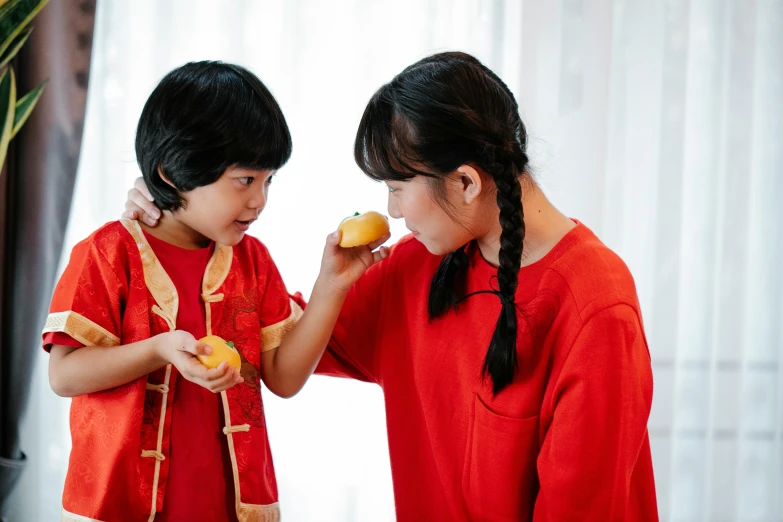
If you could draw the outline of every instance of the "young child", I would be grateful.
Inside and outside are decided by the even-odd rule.
[[[385,239],[368,246],[347,250],[339,248],[339,232],[328,236],[319,275],[306,314],[291,300],[264,244],[244,233],[265,207],[272,178],[291,156],[291,138],[280,107],[260,80],[242,67],[218,62],[190,63],[167,74],[148,99],[137,127],[136,154],[144,179],[163,213],[155,229],[127,219],[105,225],[75,247],[68,265],[55,290],[43,335],[43,347],[50,351],[49,379],[55,393],[73,398],[71,413],[72,450],[63,496],[62,520],[139,521],[279,521],[278,496],[261,401],[260,379],[276,394],[286,397],[294,396],[312,373],[326,345],[349,287],[367,268],[387,255],[387,249],[372,252]],[[194,356],[211,354],[211,348],[196,339],[214,334],[234,343],[242,359],[241,372],[224,364],[209,370]]]

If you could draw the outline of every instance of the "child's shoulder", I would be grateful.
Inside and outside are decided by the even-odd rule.
[[[241,241],[233,247],[235,251],[253,253],[253,254],[262,253],[269,255],[268,247],[259,239],[246,233]]]
[[[118,252],[127,250],[128,246],[134,246],[135,242],[122,221],[113,221],[105,224],[93,232],[86,238],[76,244],[73,249],[74,252],[81,251],[87,252],[91,250],[95,250],[107,257],[111,257]]]
[[[240,242],[233,247],[233,255],[242,258],[248,258],[254,261],[256,264],[261,263],[263,264],[270,263],[274,264],[274,261],[267,246],[260,240],[253,236],[246,234]]]

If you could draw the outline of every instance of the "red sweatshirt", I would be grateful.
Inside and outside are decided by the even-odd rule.
[[[498,296],[480,293],[461,303],[458,310],[430,322],[427,316],[427,299],[430,283],[440,260],[413,238],[405,238],[396,245],[387,259],[371,268],[351,290],[318,372],[376,382],[384,389],[389,444],[397,516],[400,521],[629,521],[658,521],[647,424],[652,398],[652,371],[633,279],[623,262],[580,223],[541,260],[520,270],[516,302],[518,306],[518,368],[513,383],[494,397],[490,378],[482,379],[482,367],[501,307]],[[470,247],[467,292],[496,288],[496,269],[484,261],[475,245]]]

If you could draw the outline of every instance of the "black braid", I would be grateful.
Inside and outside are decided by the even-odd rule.
[[[431,319],[442,315],[451,308],[455,308],[460,300],[460,296],[464,293],[465,279],[467,271],[468,259],[464,247],[463,247],[443,257],[432,279],[428,302],[428,312]]]
[[[495,395],[512,382],[517,365],[516,343],[517,337],[517,318],[514,299],[518,283],[518,274],[520,269],[525,229],[521,199],[521,186],[516,170],[516,166],[509,162],[493,176],[497,187],[497,202],[500,209],[500,223],[502,229],[500,243],[498,275],[499,291],[502,307],[485,360],[483,370],[484,375],[490,374],[493,382],[493,391]]]

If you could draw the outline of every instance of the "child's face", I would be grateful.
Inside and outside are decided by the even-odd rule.
[[[199,187],[183,194],[187,205],[173,213],[173,217],[197,233],[220,244],[234,246],[240,242],[252,222],[256,220],[266,205],[269,186],[276,171],[270,170],[253,170],[230,166],[217,181],[209,185]]]
[[[397,219],[404,218],[406,226],[422,244],[426,247],[428,251],[436,255],[444,255],[469,242],[473,237],[466,227],[459,224],[453,219],[431,195],[426,178],[417,176],[407,182],[389,181],[385,182],[389,188],[388,211],[390,216]],[[459,198],[449,197],[449,205],[455,213],[461,216],[465,216],[466,212],[459,203]]]

